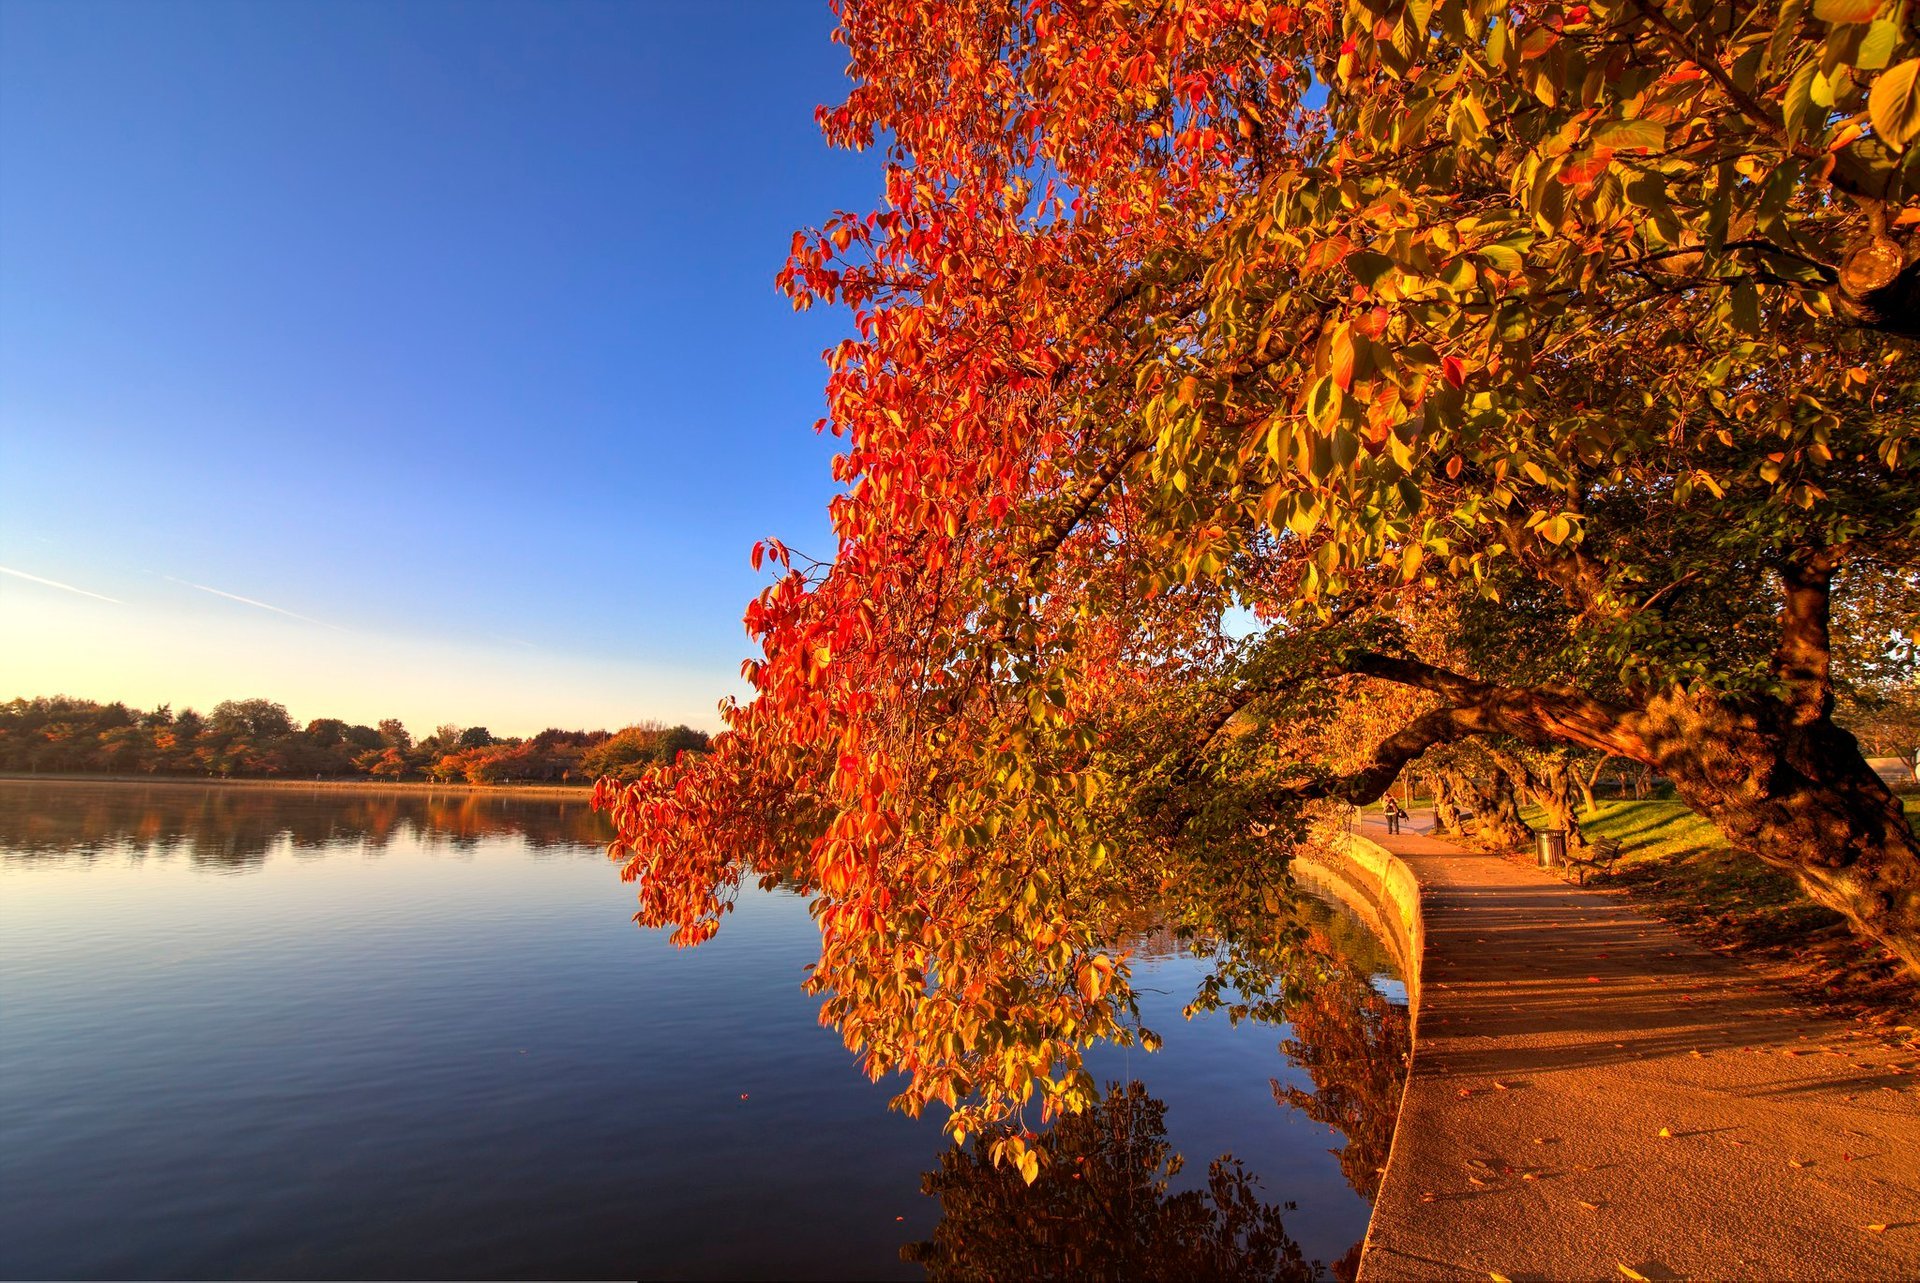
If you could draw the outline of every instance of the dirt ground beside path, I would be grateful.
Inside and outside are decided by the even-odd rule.
[[[1763,974],[1696,944],[1613,893],[1573,887],[1544,872],[1409,831],[1389,838],[1382,824],[1361,831],[1405,860],[1420,880],[1427,937],[1414,1061],[1361,1269],[1362,1280],[1415,1279],[1909,1279],[1920,1278],[1920,1074],[1914,1056],[1853,1021],[1815,1012]]]

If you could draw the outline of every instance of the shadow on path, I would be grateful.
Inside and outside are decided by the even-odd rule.
[[[1611,893],[1574,887],[1518,861],[1466,851],[1417,831],[1392,836],[1372,823],[1361,834],[1398,854],[1419,878],[1427,933],[1415,1057],[1364,1260],[1361,1278],[1623,1278],[1622,1265],[1648,1277],[1913,1279],[1920,1276],[1920,1076],[1910,1058],[1848,1023],[1813,1013],[1754,971],[1699,946]]]

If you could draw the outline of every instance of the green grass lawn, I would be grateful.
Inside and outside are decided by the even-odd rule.
[[[1714,826],[1673,800],[1602,801],[1593,814],[1581,816],[1581,829],[1589,838],[1610,837],[1623,843],[1613,876],[1589,883],[1625,891],[1660,916],[1722,948],[1787,962],[1804,973],[1804,979],[1830,996],[1863,997],[1907,1006],[1917,992],[1883,950],[1853,936],[1840,916],[1810,901],[1792,876],[1728,846]],[[1909,821],[1920,828],[1920,797],[1903,800]],[[1543,826],[1544,815],[1530,807],[1522,815],[1534,826]]]

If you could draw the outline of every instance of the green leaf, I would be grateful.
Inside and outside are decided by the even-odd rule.
[[[1877,137],[1894,150],[1903,152],[1920,131],[1920,59],[1910,59],[1877,76],[1868,99],[1868,111]]]
[[[1898,43],[1900,36],[1899,25],[1892,21],[1884,18],[1873,22],[1862,42],[1854,64],[1860,70],[1876,70],[1886,67]]]
[[[1307,401],[1307,412],[1309,420],[1317,426],[1323,426],[1336,415],[1340,407],[1341,395],[1330,374],[1318,380],[1310,390]]]
[[[1657,122],[1643,119],[1631,119],[1606,123],[1594,130],[1591,136],[1592,146],[1607,148],[1617,152],[1626,151],[1657,152],[1665,147],[1665,128]]]
[[[1813,103],[1811,90],[1813,81],[1818,71],[1818,60],[1810,58],[1796,71],[1785,92],[1783,103],[1783,116],[1789,142],[1795,142],[1814,133],[1824,122],[1825,113]]]
[[[1814,11],[1816,18],[1833,25],[1860,23],[1870,21],[1880,9],[1882,0],[1815,0]]]
[[[1738,331],[1751,335],[1760,334],[1760,320],[1758,291],[1750,281],[1741,281],[1732,288],[1730,299],[1732,323]]]
[[[1512,273],[1520,270],[1524,262],[1522,255],[1512,247],[1501,243],[1493,243],[1478,248],[1477,252],[1482,256],[1494,267],[1504,273]]]
[[[1346,255],[1345,264],[1349,272],[1364,285],[1371,289],[1377,288],[1379,283],[1395,266],[1394,261],[1385,255],[1369,251],[1357,251]]]
[[[1787,0],[1781,7],[1772,36],[1769,41],[1766,65],[1770,70],[1778,71],[1787,65],[1796,42],[1804,5],[1802,0]]]

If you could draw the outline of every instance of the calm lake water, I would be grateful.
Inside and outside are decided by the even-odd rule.
[[[604,822],[580,802],[185,786],[0,782],[0,1274],[10,1277],[401,1278],[496,1277],[925,1277],[901,1247],[934,1237],[944,1215],[982,1217],[980,1199],[921,1192],[949,1148],[934,1117],[914,1121],[887,1110],[888,1086],[868,1083],[798,985],[817,941],[803,901],[783,893],[747,894],[714,942],[686,952],[631,924],[631,894],[603,854]],[[1398,1079],[1379,1051],[1379,1024],[1335,996],[1297,1029],[1178,1016],[1203,969],[1189,957],[1160,957],[1137,967],[1148,1023],[1167,1039],[1156,1055],[1105,1048],[1092,1066],[1099,1081],[1138,1081],[1165,1109],[1166,1141],[1186,1159],[1173,1190],[1204,1188],[1210,1160],[1229,1152],[1243,1163],[1307,1259],[1334,1263],[1365,1233],[1369,1173],[1383,1158]],[[977,1221],[1009,1241],[1028,1231],[1015,1220]]]

